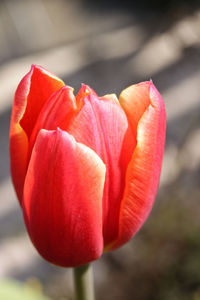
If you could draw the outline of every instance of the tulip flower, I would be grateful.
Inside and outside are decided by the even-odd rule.
[[[88,86],[83,84],[78,93],[75,97],[72,88],[66,85],[58,78],[41,67],[33,65],[30,71],[22,80],[16,90],[12,112],[10,131],[10,155],[12,179],[22,210],[28,233],[32,242],[40,254],[48,261],[57,265],[69,267],[82,265],[97,259],[101,256],[104,251],[111,251],[123,245],[133,237],[143,224],[151,211],[158,187],[165,141],[166,119],[164,103],[161,96],[151,80],[133,85],[123,90],[118,100],[115,94],[100,97]]]

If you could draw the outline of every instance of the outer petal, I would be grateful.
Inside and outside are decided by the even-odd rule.
[[[142,107],[142,103],[138,104],[138,101],[143,102],[144,108],[146,105],[146,96],[149,92],[149,105],[142,116],[139,122],[137,132],[137,145],[128,168],[126,176],[126,183],[125,190],[120,209],[119,228],[119,235],[117,240],[112,249],[116,248],[128,241],[139,229],[145,221],[150,212],[157,190],[159,181],[165,141],[166,117],[164,103],[161,97],[152,82],[137,85],[131,90],[132,98],[130,93],[127,98],[123,96],[121,103],[129,119],[134,116],[135,112],[134,108]],[[140,95],[139,99],[136,95]],[[144,99],[142,96],[143,93]]]
[[[28,139],[35,122],[35,121],[42,106],[52,93],[62,87],[64,83],[53,75],[42,68],[38,66],[32,66],[30,72],[23,78],[18,87],[16,91],[13,105],[10,128],[10,156],[11,172],[13,181],[18,198],[21,201],[24,180],[26,171],[27,163],[28,143]]]
[[[81,144],[76,142],[72,136],[59,129],[56,131],[51,131],[41,130],[34,146],[25,181],[23,208],[24,216],[28,231],[32,241],[40,254],[47,260],[57,265],[69,267],[84,264],[96,259],[102,254],[103,241],[102,234],[102,199],[105,176],[105,166],[99,157],[89,148]]]

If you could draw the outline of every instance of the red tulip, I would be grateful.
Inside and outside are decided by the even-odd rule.
[[[83,85],[75,98],[72,89],[55,76],[42,68],[34,65],[20,83],[15,94],[11,120],[10,135],[11,172],[14,185],[23,213],[28,232],[33,243],[40,254],[47,260],[55,264],[63,266],[76,266],[87,263],[100,257],[103,251],[108,251],[116,249],[128,241],[140,228],[149,214],[158,188],[165,138],[166,117],[164,104],[161,96],[151,81],[130,86],[122,92],[118,100],[115,95],[98,96],[89,86]]]

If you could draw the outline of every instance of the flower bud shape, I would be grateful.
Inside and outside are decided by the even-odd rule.
[[[97,259],[102,255],[103,251],[110,251],[118,248],[131,239],[145,222],[151,210],[157,192],[164,149],[166,125],[166,117],[164,103],[161,96],[155,87],[152,81],[143,82],[131,86],[122,91],[119,99],[113,94],[100,97],[88,85],[83,85],[75,97],[71,87],[67,86],[58,78],[40,66],[33,65],[30,71],[22,80],[16,90],[12,112],[10,130],[10,156],[12,180],[22,209],[25,222],[30,238],[37,250],[47,261],[60,266],[71,267],[82,265]]]

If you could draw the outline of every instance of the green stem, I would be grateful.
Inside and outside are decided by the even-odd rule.
[[[78,300],[95,300],[93,282],[92,269],[91,265],[87,264],[88,265],[85,265],[74,268],[74,274],[75,294],[75,299]]]

